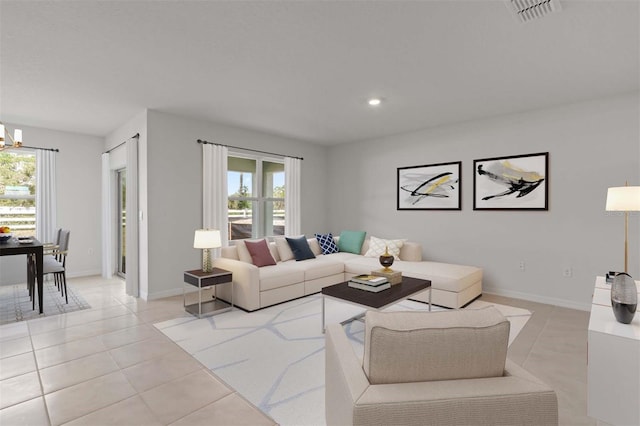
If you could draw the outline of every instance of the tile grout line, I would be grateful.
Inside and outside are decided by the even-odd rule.
[[[29,334],[29,338],[31,346],[31,353],[33,357],[36,370],[38,378],[40,388],[41,396],[47,418],[48,424],[53,425],[49,411],[49,410],[45,396],[43,382],[42,384],[42,379],[40,373],[40,369],[37,358],[35,353],[35,349],[32,338],[31,330],[29,326],[29,320],[27,320],[27,329]]]

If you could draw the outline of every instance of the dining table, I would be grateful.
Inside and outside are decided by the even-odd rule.
[[[27,255],[27,267],[28,271],[27,275],[31,281],[32,277],[29,271],[31,258],[32,256],[35,260],[35,276],[37,287],[39,313],[43,314],[43,244],[33,237],[26,241],[20,241],[16,238],[10,238],[8,241],[0,242],[0,256],[21,255]]]

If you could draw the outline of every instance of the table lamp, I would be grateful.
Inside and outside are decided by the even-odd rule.
[[[211,272],[212,268],[210,253],[210,249],[222,247],[221,240],[221,235],[219,230],[209,229],[199,229],[195,231],[193,247],[197,249],[203,249],[203,259],[202,270],[205,272]]]
[[[608,188],[606,203],[606,211],[621,211],[625,212],[625,230],[624,253],[624,272],[628,274],[628,212],[633,211],[640,211],[640,186],[625,186],[623,187],[614,187]]]

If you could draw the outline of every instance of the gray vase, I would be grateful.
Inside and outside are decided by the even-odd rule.
[[[611,290],[611,301],[613,310],[617,321],[624,324],[629,324],[633,320],[637,307],[637,290],[635,282],[631,276],[626,273],[619,273],[614,278]]]

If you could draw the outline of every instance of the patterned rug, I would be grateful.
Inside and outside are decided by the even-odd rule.
[[[43,314],[40,314],[38,308],[36,300],[36,309],[32,310],[32,303],[29,296],[26,284],[4,286],[0,287],[0,324],[4,324],[27,320],[41,317],[50,316],[86,309],[91,307],[83,297],[76,293],[71,286],[67,284],[69,304],[65,303],[65,299],[57,288],[54,282],[45,281],[43,288]]]
[[[321,296],[317,294],[251,313],[237,310],[202,319],[185,317],[154,324],[158,329],[188,352],[247,399],[281,425],[325,425],[324,408],[324,335],[321,329]],[[522,329],[532,314],[528,310],[476,301],[467,308],[478,308],[492,304],[505,315],[511,323],[510,344]],[[364,310],[347,303],[326,299],[326,323],[337,323],[360,313]],[[364,328],[362,321],[355,321],[345,325],[345,330],[357,354],[362,356]],[[402,301],[386,310],[426,310],[427,305],[418,302]],[[435,306],[433,310],[444,310]]]

